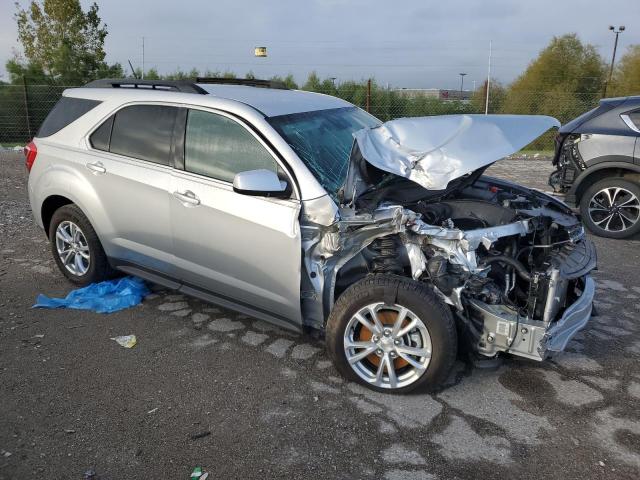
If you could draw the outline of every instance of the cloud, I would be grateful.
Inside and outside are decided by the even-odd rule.
[[[406,0],[402,2],[319,0],[265,2],[257,0],[194,0],[180,4],[147,0],[133,2],[122,0],[98,0],[101,16],[110,29],[106,44],[108,61],[141,65],[142,58],[141,37],[145,35],[145,66],[165,72],[195,67],[201,70],[232,70],[240,74],[251,70],[258,76],[293,73],[301,82],[312,69],[322,76],[336,77],[340,80],[374,77],[381,83],[401,87],[458,87],[460,72],[468,73],[464,84],[481,84],[486,75],[489,40],[494,41],[493,71],[495,76],[505,83],[514,79],[549,41],[552,36],[576,31],[582,40],[594,44],[609,59],[613,38],[607,29],[609,23],[640,17],[640,3],[626,0],[582,0],[519,2],[504,0],[467,1],[457,0],[440,1]],[[3,64],[11,56],[16,34],[12,15],[0,15],[0,60]],[[627,30],[621,37],[621,52],[629,43],[640,43],[640,25],[627,25]],[[268,46],[269,56],[265,59],[253,58],[253,47],[258,45]],[[1,12],[12,12],[14,8],[11,0],[0,0]],[[85,8],[90,1],[81,0]]]

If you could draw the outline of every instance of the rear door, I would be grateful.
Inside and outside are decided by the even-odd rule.
[[[179,276],[185,284],[212,292],[221,300],[229,300],[253,310],[265,312],[289,323],[300,324],[300,279],[301,251],[299,223],[300,201],[294,198],[281,199],[242,195],[234,192],[232,184],[235,173],[264,168],[275,171],[291,182],[281,165],[265,143],[253,132],[238,120],[223,113],[191,109],[185,121],[184,156],[184,170],[175,170],[170,203],[176,262]]]
[[[92,175],[92,183],[111,224],[107,232],[101,232],[101,239],[109,256],[120,261],[136,264],[167,275],[174,276],[172,239],[169,210],[169,191],[171,180],[171,166],[172,138],[179,107],[155,104],[137,104],[124,107],[106,120],[89,135],[90,150],[85,166]]]

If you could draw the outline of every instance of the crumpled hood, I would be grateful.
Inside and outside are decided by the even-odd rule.
[[[559,121],[552,117],[535,115],[486,115],[476,114],[405,118],[389,121],[378,127],[362,129],[353,134],[364,159],[377,168],[409,179],[429,190],[444,190],[449,182],[516,152],[533,141],[551,128],[560,126]]]

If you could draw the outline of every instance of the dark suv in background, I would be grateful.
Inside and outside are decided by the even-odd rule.
[[[553,164],[558,168],[550,175],[549,182],[556,192],[564,193],[566,202],[579,207],[585,225],[596,235],[612,238],[625,238],[640,232],[640,96],[602,99],[598,107],[578,117],[560,128],[556,140]]]

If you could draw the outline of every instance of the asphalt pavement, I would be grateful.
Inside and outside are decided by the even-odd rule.
[[[93,467],[101,479],[187,479],[196,465],[215,478],[446,479],[638,479],[640,475],[640,241],[595,239],[599,254],[597,308],[600,314],[570,344],[567,352],[543,363],[508,357],[498,369],[477,369],[459,360],[445,390],[435,395],[398,396],[375,393],[341,379],[328,361],[322,341],[285,332],[266,323],[159,288],[139,306],[106,316],[86,311],[30,309],[39,293],[63,297],[73,288],[55,268],[45,235],[33,223],[27,199],[24,167],[20,154],[0,153],[0,479],[81,479],[85,471]],[[544,189],[550,166],[548,160],[514,159],[497,162],[491,173]],[[139,344],[132,349],[122,348],[110,337],[135,333]]]

